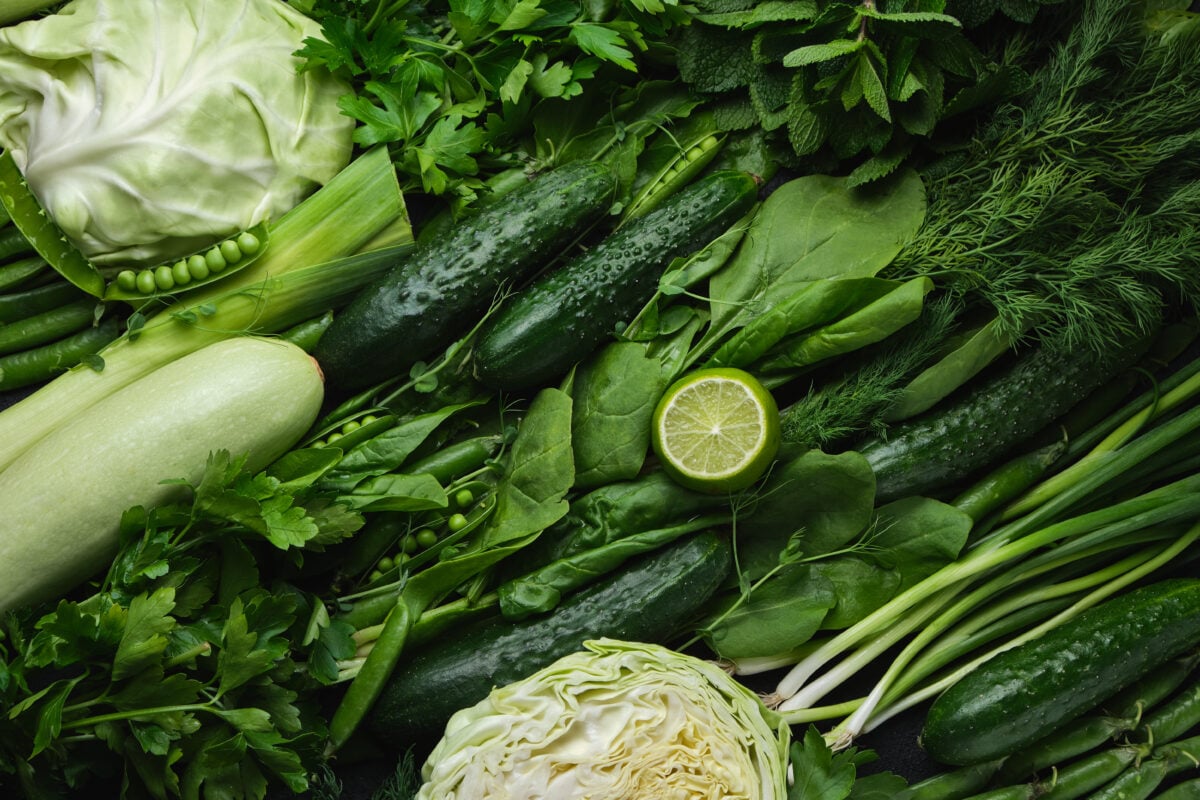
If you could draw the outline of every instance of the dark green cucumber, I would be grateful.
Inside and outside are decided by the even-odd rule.
[[[884,436],[871,439],[858,448],[876,473],[878,502],[887,502],[907,496],[932,493],[960,482],[983,469],[994,466],[1121,371],[1130,367],[1149,349],[1151,337],[1133,339],[1105,353],[1041,346],[1014,357],[920,416],[890,427]]]
[[[407,372],[414,363],[435,357],[477,323],[504,287],[522,284],[609,210],[615,183],[611,170],[597,163],[576,162],[553,170],[515,190],[412,252],[379,280],[364,290],[333,320],[313,352],[334,391],[358,390]]]
[[[1148,673],[1200,643],[1200,580],[1182,578],[1160,581],[1116,597],[1082,613],[1040,637],[1003,652],[978,667],[939,696],[929,709],[921,736],[922,746],[934,760],[956,766],[980,763],[1011,754],[1062,727]]]
[[[748,173],[724,171],[708,175],[664,201],[658,208],[624,225],[595,246],[522,291],[485,323],[474,348],[473,367],[476,377],[487,385],[511,391],[553,382],[612,335],[619,324],[630,320],[655,293],[660,275],[673,259],[701,249],[749,211],[757,197],[758,184]]]
[[[617,573],[566,598],[552,612],[515,623],[492,617],[447,633],[397,667],[372,710],[368,723],[374,735],[396,747],[397,743],[432,743],[441,737],[446,721],[456,710],[470,706],[485,698],[491,689],[523,678],[580,647],[585,640],[602,637],[661,643],[680,631],[727,577],[732,563],[728,541],[714,532],[702,532],[643,557]]]

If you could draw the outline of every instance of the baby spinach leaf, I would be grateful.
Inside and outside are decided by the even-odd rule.
[[[434,411],[401,420],[397,425],[362,443],[347,452],[336,469],[330,470],[321,482],[324,487],[348,490],[367,477],[382,475],[400,467],[405,461],[428,436],[455,413],[479,404],[473,402],[447,405]]]
[[[572,444],[577,488],[588,488],[619,480],[631,479],[640,472],[649,448],[651,416],[665,385],[661,362],[645,355],[645,348],[638,344],[617,342],[608,346],[594,359],[577,371],[573,387]]]
[[[700,632],[706,642],[720,657],[733,659],[769,656],[783,653],[810,639],[821,627],[822,622],[836,602],[838,596],[833,583],[811,564],[792,564],[785,567],[757,586],[747,598],[737,594],[728,596]]]
[[[861,551],[820,561],[813,567],[834,586],[838,600],[824,621],[823,627],[827,629],[840,630],[855,624],[892,598],[901,587],[902,579],[898,571],[881,565],[877,560],[863,555]]]
[[[835,321],[863,308],[884,296],[899,284],[895,282],[873,278],[822,279],[805,284],[796,291],[750,321],[725,342],[706,362],[706,366],[747,367],[762,357],[773,347],[785,338]]]
[[[908,497],[877,508],[875,528],[877,533],[870,541],[869,553],[878,561],[895,569],[901,577],[901,589],[912,585],[956,559],[965,545],[972,525],[972,520],[966,513],[952,506],[930,498]]]
[[[809,366],[881,341],[920,317],[925,295],[934,288],[932,281],[917,279],[893,285],[889,291],[846,316],[794,340],[782,343],[755,366],[756,370],[765,373],[781,372]]]
[[[568,503],[564,498],[574,483],[574,462],[571,433],[572,417],[572,401],[569,395],[557,389],[544,389],[535,397],[519,427],[517,435],[512,444],[507,471],[496,488],[496,508],[481,534],[480,547],[484,549],[509,542],[540,531],[557,521],[567,513]]]
[[[710,280],[712,324],[697,349],[706,353],[729,335],[812,281],[831,278],[871,277],[888,265],[923,221],[925,209],[924,186],[914,172],[904,172],[869,189],[851,189],[842,178],[814,175],[794,179],[777,188],[763,203],[730,262]]]
[[[950,341],[951,346],[938,361],[925,369],[903,388],[901,395],[885,416],[886,421],[893,422],[907,419],[928,409],[972,378],[1015,345],[1016,337],[1007,326],[1002,326],[998,318],[994,317],[987,322],[971,329]]]
[[[828,553],[853,542],[866,529],[872,518],[875,493],[875,477],[865,459],[857,453],[827,454],[818,450],[811,450],[779,462],[762,487],[760,495],[737,518],[738,559],[744,572],[752,578],[763,576],[778,564],[780,555],[788,549],[797,531],[802,531],[798,538],[800,549],[805,557]]]

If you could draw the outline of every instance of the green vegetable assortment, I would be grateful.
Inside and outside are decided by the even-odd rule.
[[[29,0],[0,10],[0,795],[35,798],[352,799],[407,800],[515,797],[975,800],[1200,797],[1200,323],[1200,9],[1187,0],[1066,2],[1051,0],[205,0]],[[900,744],[922,764],[868,766]],[[696,401],[733,377],[754,391]]]

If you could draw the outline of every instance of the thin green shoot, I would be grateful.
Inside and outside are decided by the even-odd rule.
[[[1193,526],[1184,536],[1176,538],[1156,554],[1150,547],[1132,554],[1110,566],[1080,578],[1057,585],[1052,590],[1073,594],[1088,586],[1097,587],[1070,606],[1041,624],[1025,631],[992,651],[986,658],[1034,638],[1061,624],[1164,565],[1200,537],[1200,526]],[[967,609],[953,609],[908,644],[889,666],[884,675],[874,686],[864,702],[851,716],[835,729],[835,741],[844,746],[875,724],[878,708],[887,695],[922,649],[955,621],[955,612]],[[964,674],[965,665],[951,673],[957,677]],[[991,593],[984,591],[978,601],[987,600]],[[981,656],[967,663],[973,665],[983,662]],[[1049,599],[1053,594],[1043,593],[1038,599]],[[1003,575],[999,580],[1003,586]]]
[[[1037,638],[1169,563],[1200,538],[1200,525],[1194,525],[1187,532],[1150,558],[1143,558],[1125,573],[1106,581],[1100,581],[1099,587],[1080,599],[1076,603],[1037,626],[1028,629],[991,652],[983,654],[960,666],[951,673],[887,707],[884,713],[873,715],[875,708],[865,704],[847,722],[835,729],[834,738],[837,746],[844,747],[860,734],[870,730],[905,710],[935,696],[992,657],[1001,652]],[[1132,556],[1124,562],[1114,566],[1114,570],[1139,560],[1137,556]]]
[[[1085,475],[1094,463],[1110,454],[1139,433],[1145,426],[1171,412],[1200,394],[1200,360],[1195,360],[1172,376],[1171,384],[1157,387],[1138,411],[1125,419],[1076,462],[1040,483],[1004,510],[1000,519],[1007,521],[1027,513],[1062,491]]]
[[[932,597],[940,595],[948,602],[967,580],[989,572],[1043,547],[1062,543],[1089,534],[1113,537],[1154,525],[1195,518],[1200,512],[1200,477],[1193,477],[1155,491],[1094,511],[1029,530],[1025,519],[1009,525],[1021,535],[1000,528],[997,536],[903,592],[856,624],[838,634],[790,671],[781,681],[775,693],[784,700],[779,706],[782,710],[803,707],[803,701],[792,702],[801,688],[831,660],[863,642],[889,635],[892,626],[901,625]],[[1200,425],[1200,409],[1195,409],[1153,432],[1173,442],[1180,430],[1191,431]],[[1135,442],[1109,460],[1125,467],[1124,458],[1139,442]],[[1085,485],[1086,480],[1045,506],[1043,510],[1055,504]]]

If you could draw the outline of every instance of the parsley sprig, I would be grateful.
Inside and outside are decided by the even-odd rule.
[[[280,568],[264,586],[258,565],[275,560],[298,567],[303,559],[301,548],[318,549],[342,539],[363,524],[360,516],[311,492],[301,468],[288,475],[246,472],[243,460],[222,452],[211,455],[203,479],[178,502],[149,510],[134,507],[122,518],[119,553],[95,593],[58,600],[57,604],[7,616],[0,645],[0,785],[11,784],[27,797],[53,797],[101,782],[116,787],[142,786],[153,797],[264,797],[271,783],[280,783],[297,792],[305,789],[323,741],[324,721],[307,700],[313,688],[336,679],[336,660],[353,651],[348,629],[329,624],[320,600],[279,579]]]
[[[403,189],[435,195],[471,196],[489,175],[533,157],[527,139],[534,109],[547,102],[606,109],[613,93],[639,81],[647,55],[672,27],[688,20],[678,0],[624,0],[580,3],[573,0],[458,0],[403,3],[316,0],[300,7],[321,21],[324,39],[309,38],[299,53],[307,67],[324,66],[346,79],[354,90],[340,101],[343,112],[359,122],[354,139],[361,146],[388,144],[402,178]]]

